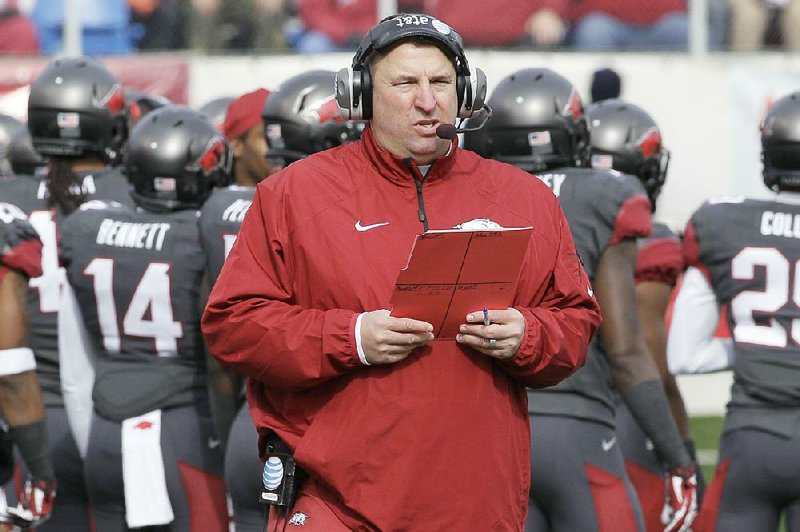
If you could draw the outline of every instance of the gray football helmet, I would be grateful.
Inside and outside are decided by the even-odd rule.
[[[507,162],[530,172],[536,172],[559,167],[585,166],[588,162],[589,138],[583,105],[577,90],[566,78],[547,68],[528,68],[516,72],[502,79],[492,93],[487,103],[493,109],[493,117],[481,130],[465,133],[465,147],[483,156]]]
[[[591,133],[591,166],[595,168],[612,169],[638,177],[645,188],[653,208],[665,182],[671,153],[663,145],[661,132],[654,120],[645,110],[631,103],[616,99],[600,101],[589,106],[586,111]]]
[[[761,125],[761,141],[762,147],[763,179],[766,186],[774,191],[783,190],[800,191],[800,90],[783,97],[775,102],[766,114]]]
[[[121,158],[121,152],[128,133],[125,95],[119,80],[105,67],[94,59],[82,57],[76,58],[59,59],[51,63],[32,83],[28,103],[28,128],[33,139],[33,146],[42,156],[82,157],[92,153],[109,164],[117,164]]]
[[[133,189],[130,193],[139,206],[155,211],[169,211],[200,208],[215,186],[226,186],[232,182],[231,167],[232,156],[226,140],[205,115],[188,107],[176,105],[167,105],[147,114],[140,120],[131,133],[124,159],[124,170]]]
[[[297,75],[285,81],[273,92],[265,102],[262,114],[267,142],[269,147],[267,158],[280,165],[287,164],[317,152],[359,139],[366,123],[362,121],[349,121],[342,118],[335,97],[335,73],[331,71],[315,70]]]
[[[213,125],[221,131],[229,105],[237,98],[233,96],[225,96],[215,98],[205,103],[197,109],[210,119]]]

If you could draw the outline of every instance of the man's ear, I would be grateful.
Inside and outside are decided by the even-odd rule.
[[[244,146],[242,139],[237,137],[229,140],[229,145],[233,153],[234,157],[241,157]]]

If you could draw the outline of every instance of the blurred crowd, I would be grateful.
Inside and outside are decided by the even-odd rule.
[[[137,51],[194,50],[216,53],[255,51],[314,53],[351,50],[378,18],[377,0],[80,0],[83,51],[91,55],[122,55]],[[590,51],[621,50],[687,50],[689,29],[689,4],[686,0],[493,0],[398,0],[398,11],[428,13],[460,29],[467,46],[513,49],[556,49]],[[763,49],[800,50],[800,0],[706,0],[709,50],[753,51]],[[57,54],[63,50],[64,0],[0,0],[0,54]]]

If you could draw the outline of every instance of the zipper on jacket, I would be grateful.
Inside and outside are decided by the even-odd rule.
[[[421,180],[417,177],[422,175],[415,170],[412,164],[412,160],[409,156],[408,158],[403,159],[404,164],[412,175],[417,193],[418,207],[418,217],[423,226],[424,231],[428,231],[429,227],[425,209],[424,198],[423,199],[422,187],[426,176],[421,177]],[[433,164],[432,162],[431,167],[432,169]]]

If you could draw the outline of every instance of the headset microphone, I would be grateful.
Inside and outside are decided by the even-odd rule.
[[[460,127],[456,128],[453,124],[441,124],[437,127],[436,132],[437,137],[446,140],[451,140],[455,138],[457,134],[468,132],[476,131],[484,127],[491,118],[493,113],[491,107],[485,103],[481,109],[485,111],[481,121],[477,126],[471,127]]]

